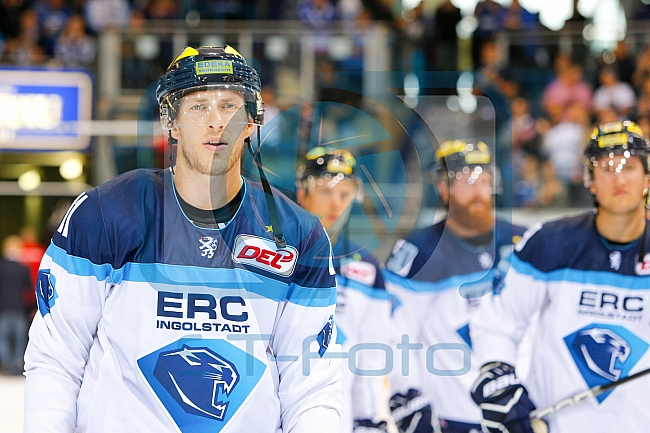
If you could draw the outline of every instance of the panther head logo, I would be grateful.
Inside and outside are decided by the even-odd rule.
[[[183,409],[188,413],[220,421],[224,419],[229,402],[224,398],[229,396],[239,381],[238,371],[232,363],[206,347],[191,347],[183,344],[182,348],[160,353],[153,373],[156,378]]]
[[[621,369],[617,367],[616,362],[624,363],[630,354],[630,345],[622,338],[610,329],[602,328],[591,328],[580,332],[577,336],[574,343],[575,349],[581,353],[589,369],[595,373],[611,381],[617,381],[620,377],[621,373]]]
[[[38,300],[38,307],[42,315],[49,313],[52,307],[53,307],[58,296],[56,292],[55,285],[56,281],[54,276],[50,274],[50,269],[41,269],[38,273],[36,285],[36,293]]]

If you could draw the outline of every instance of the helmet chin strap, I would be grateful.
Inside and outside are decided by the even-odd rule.
[[[639,252],[639,256],[638,260],[640,264],[644,262],[644,258],[646,254],[646,238],[647,234],[648,222],[647,216],[650,211],[650,194],[647,188],[644,192],[644,205],[645,203],[644,210],[644,229],[641,241],[641,244]]]
[[[169,160],[170,166],[172,173],[172,175],[176,173],[174,173],[174,168],[176,161],[176,152],[177,148],[176,146],[178,142],[175,138],[172,137],[171,130],[168,132]]]
[[[275,243],[278,248],[286,248],[286,241],[283,232],[277,208],[270,185],[264,172],[260,152],[261,141],[260,136],[260,129],[258,125],[257,132],[257,140],[258,144],[257,148],[253,151],[250,138],[247,139],[248,150],[253,158],[254,164],[258,167],[260,179],[265,193],[266,201],[271,223],[271,230]]]

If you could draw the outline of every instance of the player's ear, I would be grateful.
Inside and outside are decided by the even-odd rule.
[[[296,191],[296,201],[299,206],[303,207],[306,194],[305,189],[303,188],[301,188]]]
[[[596,194],[596,188],[594,185],[595,176],[596,175],[592,174],[590,179],[588,183],[588,189],[592,196],[595,196]]]
[[[450,197],[449,184],[448,182],[443,180],[439,180],[438,183],[438,189],[440,198],[442,199],[445,204],[448,204],[449,202]]]
[[[180,139],[180,135],[178,126],[177,125],[176,120],[173,120],[172,122],[172,126],[169,130],[171,135],[174,139],[178,140]]]
[[[244,136],[244,138],[247,138],[252,136],[256,125],[252,123],[247,123],[245,127],[243,132]]]

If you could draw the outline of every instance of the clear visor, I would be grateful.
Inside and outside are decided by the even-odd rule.
[[[446,176],[448,177],[451,186],[457,186],[461,185],[468,186],[487,186],[492,190],[493,194],[501,194],[500,173],[492,166],[464,166],[462,167],[457,167],[455,171],[451,170],[447,172]]]
[[[647,156],[628,151],[626,151],[619,153],[618,152],[596,158],[591,158],[592,171],[597,171],[604,175],[623,175],[630,174],[640,167],[644,168],[642,163],[647,160]],[[639,158],[633,158],[633,156],[637,156]]]
[[[178,127],[183,127],[191,125],[203,125],[212,124],[216,127],[238,124],[242,125],[255,124],[247,108],[252,106],[254,98],[250,92],[244,92],[243,86],[231,85],[218,85],[198,89],[189,93],[173,95],[170,99],[172,112],[166,114],[173,119],[173,123]]]

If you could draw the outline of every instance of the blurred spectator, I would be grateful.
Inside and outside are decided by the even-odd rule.
[[[523,155],[519,168],[518,178],[513,189],[514,197],[514,203],[515,207],[533,208],[546,207],[554,205],[563,192],[563,187],[556,177],[552,167],[546,159],[540,153],[525,151]]]
[[[611,67],[603,67],[599,73],[599,78],[600,86],[595,92],[593,98],[593,108],[596,114],[609,107],[612,107],[624,117],[629,117],[635,107],[636,101],[636,96],[633,89],[629,84],[620,81],[615,70]]]
[[[539,36],[522,35],[517,37],[510,46],[509,61],[512,65],[525,66],[534,66],[537,62],[536,56],[537,50],[543,48],[539,45],[542,41]],[[538,15],[530,12],[521,6],[518,0],[513,0],[512,4],[507,10],[504,20],[504,28],[508,30],[517,31],[529,31],[538,29],[539,25],[539,20]]]
[[[410,39],[413,48],[410,63],[413,71],[423,71],[428,70],[429,59],[432,57],[433,26],[430,18],[424,15],[423,10],[423,3],[420,3],[412,9],[403,13],[400,22],[404,35]]]
[[[27,7],[25,0],[2,0],[0,3],[0,33],[5,40],[9,40],[17,38],[20,33],[20,17]]]
[[[557,69],[558,76],[545,89],[543,95],[543,104],[546,111],[552,124],[556,124],[561,121],[567,118],[567,113],[570,106],[575,102],[581,104],[584,110],[590,110],[592,99],[592,92],[591,88],[583,79],[583,74],[582,67],[574,63],[570,63]]]
[[[197,11],[202,19],[211,20],[244,20],[257,18],[257,6],[255,1],[251,0],[181,0],[181,16],[185,16],[189,10],[193,10]]]
[[[508,65],[503,63],[503,55],[494,39],[489,39],[484,41],[481,47],[480,64],[478,71],[497,85],[508,98],[512,98],[516,96],[518,92],[518,86]],[[477,82],[476,89],[482,89],[486,85],[490,86],[492,83],[481,83],[479,77],[479,82]]]
[[[354,21],[359,14],[362,10],[363,6],[360,0],[339,0],[337,3],[338,14],[342,20]]]
[[[37,13],[32,9],[26,9],[22,14],[20,18],[20,31],[18,37],[7,42],[5,48],[8,58],[14,63],[21,66],[30,66],[42,63],[46,58],[44,51],[40,44],[41,41]]]
[[[323,31],[327,29],[332,21],[336,20],[336,8],[327,0],[302,0],[298,6],[298,18],[302,23],[315,30]],[[315,35],[314,47],[317,54],[324,55],[329,54],[330,44],[330,36],[325,32],[320,32]]]
[[[472,59],[475,70],[480,63],[482,47],[485,42],[493,38],[496,31],[503,28],[504,23],[507,11],[502,5],[493,0],[482,0],[475,7],[474,15],[478,22],[477,27],[474,32],[472,39]]]
[[[33,227],[29,226],[25,226],[20,230],[21,243],[21,254],[20,263],[28,268],[33,282],[36,281],[40,264],[41,261],[46,249],[43,245],[38,242],[37,234]],[[24,293],[24,303],[29,308],[34,308],[36,305],[36,300],[34,290],[30,290]]]
[[[3,369],[12,375],[21,375],[23,370],[23,359],[27,341],[28,318],[23,300],[23,292],[33,290],[32,282],[30,277],[28,268],[18,263],[21,256],[21,238],[12,234],[5,239],[2,246],[2,256],[0,260],[0,362]]]
[[[514,170],[513,204],[517,207],[537,208],[552,205],[563,192],[563,187],[556,177],[553,169],[548,160],[544,155],[541,146],[542,124],[534,119],[529,112],[529,101],[522,97],[516,97],[511,101],[512,113],[512,144],[513,148],[512,163]]]
[[[570,205],[580,207],[585,204],[585,198],[590,202],[583,186],[582,151],[588,137],[590,116],[588,111],[580,101],[574,101],[569,104],[564,119],[549,129],[543,139],[544,153],[547,155],[557,177],[567,189],[567,200],[563,205]]]
[[[59,36],[63,30],[68,20],[72,13],[65,0],[40,0],[35,3],[34,8],[37,14],[39,24],[41,31],[42,45],[47,56],[54,56],[54,47]]]
[[[632,79],[633,84],[637,91],[640,91],[646,79],[650,77],[650,45],[645,48],[645,49],[642,53],[637,56],[637,61],[635,70]]]
[[[627,44],[623,41],[619,41],[613,53],[604,53],[600,60],[605,63],[605,66],[613,67],[619,78],[619,80],[633,86],[633,75],[636,67],[636,63],[634,58],[629,52]]]
[[[328,1],[330,0],[302,0],[298,7],[298,17],[300,21],[312,28],[317,29],[326,28],[330,22],[336,18],[336,9],[333,4]]]
[[[607,107],[599,111],[596,116],[596,124],[605,124],[610,123],[617,122],[623,119],[623,116],[614,108],[608,105]]]
[[[264,107],[265,111],[264,114],[264,118],[265,122],[271,121],[275,117],[280,114],[280,110],[276,104],[276,98],[274,88],[265,84],[261,89],[261,95],[264,102]]]
[[[98,33],[106,29],[113,28],[126,29],[129,24],[131,10],[127,0],[87,0],[85,8],[85,16],[88,27],[94,33]]]
[[[458,40],[456,27],[462,18],[461,11],[449,0],[444,0],[435,12],[434,23],[434,37],[430,42],[432,43],[434,52],[433,57],[434,60],[431,65],[432,70],[449,71],[456,71],[458,60]]]
[[[266,149],[278,147],[282,141],[282,132],[279,128],[281,125],[277,122],[272,122],[281,112],[280,108],[276,105],[276,98],[274,89],[270,86],[266,85],[261,87],[261,93],[265,108],[264,119],[265,126],[262,130],[262,138],[265,150]],[[268,158],[264,157],[266,163]]]
[[[541,178],[540,161],[532,153],[523,153],[520,162],[517,179],[513,188],[513,203],[515,207],[534,208],[538,206],[539,192],[541,185]]]
[[[179,19],[179,6],[176,0],[149,0],[145,7],[145,18],[149,19],[164,20]]]
[[[530,106],[528,100],[522,97],[516,97],[511,101],[512,119],[512,143],[514,151],[526,151],[530,153],[538,152],[538,139],[539,134],[535,120],[531,115],[529,110]]]
[[[86,33],[85,21],[82,15],[76,14],[69,19],[63,32],[56,42],[55,49],[55,57],[64,67],[73,68],[81,68],[90,69],[94,61],[96,52],[94,40]]]
[[[650,118],[650,77],[647,77],[643,83],[640,92],[637,102],[636,114],[638,118]]]

